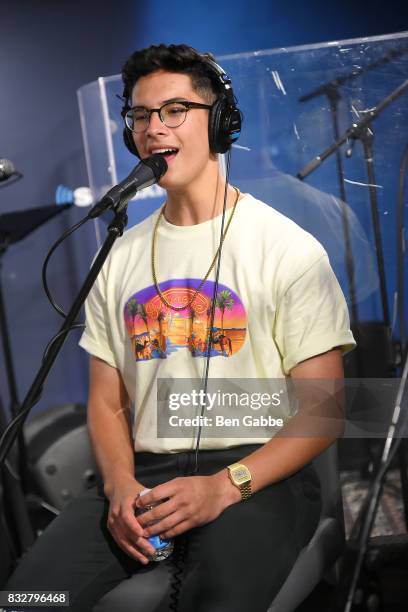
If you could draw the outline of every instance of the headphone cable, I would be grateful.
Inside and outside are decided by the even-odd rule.
[[[204,398],[207,397],[208,380],[212,346],[213,334],[212,335],[215,316],[216,298],[219,283],[219,279],[223,241],[227,197],[229,181],[231,154],[231,148],[227,153],[226,174],[223,205],[220,234],[220,240],[216,268],[210,318],[203,384],[204,390]],[[189,533],[185,532],[179,536],[175,542],[175,548],[174,555],[171,559],[171,565],[172,575],[170,585],[170,600],[169,609],[175,612],[177,612],[181,586],[190,543]],[[198,459],[202,427],[202,420],[200,417],[200,422],[194,454],[194,467],[191,471],[187,467],[184,473],[185,476],[191,476],[198,473],[199,468]],[[206,406],[206,400],[201,404],[201,416],[202,418]]]
[[[218,290],[222,251],[227,197],[229,182],[231,155],[231,149],[227,151],[226,174],[223,207],[220,234],[220,240],[216,268],[213,295],[211,306],[210,320],[205,364],[204,379],[204,400],[201,405],[200,420],[194,457],[194,467],[190,475],[196,474],[199,470],[198,459],[200,443],[201,439],[203,415],[206,407],[206,403],[211,353],[213,342],[213,329],[215,317],[216,301]]]

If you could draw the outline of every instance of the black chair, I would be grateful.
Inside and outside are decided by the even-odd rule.
[[[59,511],[70,501],[78,496],[95,482],[97,469],[90,444],[86,424],[86,406],[81,404],[68,403],[37,414],[25,425],[24,431],[27,448],[28,464],[31,484],[35,493],[39,498]]]

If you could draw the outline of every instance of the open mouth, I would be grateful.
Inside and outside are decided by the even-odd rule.
[[[178,152],[178,148],[162,148],[160,149],[156,149],[152,150],[152,154],[158,154],[162,156],[166,159],[167,162],[173,159],[174,159]]]

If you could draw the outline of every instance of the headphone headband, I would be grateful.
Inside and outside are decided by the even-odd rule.
[[[232,102],[235,103],[234,95],[232,89],[231,80],[227,74],[220,65],[213,60],[209,55],[203,54],[201,57],[211,68],[218,78],[219,83],[221,86],[223,92],[227,98],[231,99]]]

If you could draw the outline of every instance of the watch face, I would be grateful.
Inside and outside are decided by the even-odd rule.
[[[233,472],[233,476],[234,478],[238,484],[246,481],[250,479],[249,478],[248,471],[244,468],[235,468]]]

